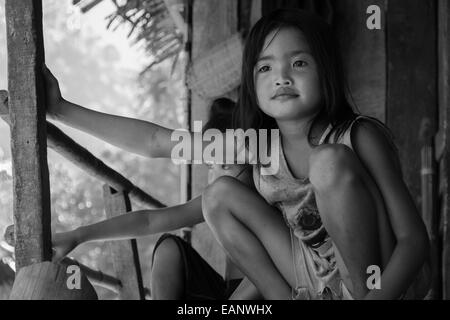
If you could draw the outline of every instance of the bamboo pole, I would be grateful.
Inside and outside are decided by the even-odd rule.
[[[431,126],[431,120],[428,118],[423,118],[419,134],[419,140],[422,146],[421,151],[421,206],[422,218],[426,226],[430,242],[430,260],[432,276],[431,283],[431,290],[428,295],[429,300],[439,299],[441,295],[440,285],[439,264],[438,235],[438,221],[437,198],[437,182],[436,165],[433,132]]]

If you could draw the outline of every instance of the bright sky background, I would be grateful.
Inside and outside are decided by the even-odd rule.
[[[73,19],[67,21],[67,28],[79,28],[81,32],[93,32],[101,38],[104,43],[113,45],[120,53],[121,59],[120,64],[129,69],[133,70],[138,74],[146,64],[146,59],[144,50],[136,46],[131,46],[130,41],[127,37],[128,29],[122,25],[116,31],[106,30],[106,22],[105,17],[114,11],[114,5],[109,1],[104,1],[84,15],[80,13],[77,7],[69,6],[69,10],[72,14]],[[6,170],[11,176],[10,141],[9,127],[4,121],[0,120],[0,172]],[[94,141],[91,142],[87,141],[86,135],[75,130],[71,130],[64,127],[63,129],[73,138],[89,148],[89,144],[99,143]],[[6,34],[4,10],[4,0],[0,0],[0,33]],[[0,72],[0,89],[7,89],[7,76],[6,72]],[[7,61],[0,60],[0,70],[6,70]],[[6,51],[6,43],[0,43],[0,51]],[[61,0],[70,4],[73,0]],[[44,11],[45,10],[46,0],[43,0]],[[51,61],[47,60],[47,64],[51,66]]]

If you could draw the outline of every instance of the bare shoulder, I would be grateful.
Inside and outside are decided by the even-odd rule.
[[[351,139],[353,147],[355,151],[364,163],[370,167],[381,168],[388,166],[398,171],[400,167],[396,148],[387,128],[383,127],[382,123],[376,123],[375,120],[369,120],[364,118],[360,118],[354,123],[351,134]]]

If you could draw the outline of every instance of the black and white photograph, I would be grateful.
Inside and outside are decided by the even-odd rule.
[[[0,300],[144,300],[175,319],[227,318],[235,316],[263,319],[305,305],[291,300],[450,300],[450,0],[0,0]]]

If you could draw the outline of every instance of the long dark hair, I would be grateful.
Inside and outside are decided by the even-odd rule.
[[[246,130],[250,128],[257,129],[269,129],[278,128],[275,119],[262,112],[257,103],[253,69],[262,50],[267,36],[273,31],[286,27],[294,27],[303,32],[310,46],[313,56],[317,63],[321,89],[323,96],[323,106],[317,115],[312,121],[308,133],[308,141],[312,145],[311,132],[316,122],[322,119],[333,125],[328,137],[334,132],[335,141],[344,133],[356,115],[346,98],[349,93],[337,42],[329,25],[319,17],[307,11],[296,9],[280,9],[272,12],[258,21],[252,29],[248,37],[244,48],[241,81],[238,106],[234,112],[234,126]]]
[[[233,123],[232,119],[234,110],[236,105],[235,102],[228,98],[222,97],[216,99],[211,103],[211,107],[210,109],[208,122],[203,126],[202,130],[205,131],[209,129],[217,129],[222,132],[224,132],[228,129],[233,129]]]

